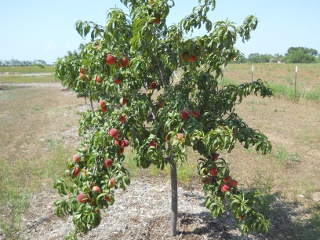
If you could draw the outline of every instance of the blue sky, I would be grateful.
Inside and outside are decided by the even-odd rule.
[[[29,0],[0,0],[1,11],[0,18],[1,27],[0,34],[0,60],[6,60],[15,59],[32,61],[38,59],[51,63],[68,52],[78,49],[79,44],[85,42],[75,30],[74,25],[77,20],[83,20],[92,21],[104,26],[107,10],[115,6],[123,7],[119,0],[53,0],[49,1]],[[319,18],[320,0],[307,0],[303,1],[293,0],[271,0],[267,1],[257,0],[217,0],[216,10],[210,14],[210,18],[213,22],[228,19],[240,25],[247,15],[253,14],[260,20],[257,30],[253,33],[249,42],[242,44],[240,38],[237,46],[246,56],[251,53],[285,54],[289,47],[306,47],[315,49],[320,53],[320,31]],[[175,0],[176,6],[167,18],[167,23],[176,23],[191,11],[192,7],[197,4],[198,0]]]

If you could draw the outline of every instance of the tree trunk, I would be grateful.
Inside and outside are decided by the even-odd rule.
[[[170,225],[171,223],[170,230],[170,236],[172,237],[176,235],[177,223],[178,203],[177,181],[177,171],[176,164],[170,156],[168,159],[168,161],[170,165],[171,185],[171,214]]]
[[[94,110],[93,103],[91,95],[91,91],[89,91],[89,96],[90,102],[92,113],[94,113]]]

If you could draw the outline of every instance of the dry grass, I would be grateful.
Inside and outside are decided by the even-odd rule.
[[[43,68],[42,68],[35,66],[22,66],[18,67],[0,67],[0,83],[40,83],[53,82],[57,82],[57,81],[54,75],[54,67],[52,66],[47,66]]]
[[[46,66],[42,68],[43,67],[35,66],[17,66],[13,67],[5,66],[0,66],[0,75],[12,74],[13,72],[16,73],[41,73],[39,72],[46,73],[53,73],[54,71],[54,66]]]
[[[273,63],[271,64],[229,64],[224,70],[224,77],[221,82],[222,85],[231,84],[238,84],[252,81],[252,65],[254,65],[253,80],[261,79],[267,82],[272,87],[275,94],[278,95],[283,95],[291,99],[297,98],[301,99],[320,100],[320,89],[319,85],[320,75],[320,64],[279,64]],[[296,77],[295,68],[298,65],[298,71]]]
[[[248,151],[242,151],[235,152],[236,156],[232,164],[236,169],[240,169],[244,161],[243,171],[244,180],[250,179],[250,172],[255,169],[265,172],[263,175],[266,179],[269,175],[274,180],[274,191],[280,191],[291,200],[295,196],[289,196],[296,191],[298,195],[311,196],[307,193],[307,189],[314,187],[313,191],[320,191],[317,187],[317,177],[313,176],[319,176],[319,171],[320,165],[317,158],[320,154],[318,147],[320,143],[320,124],[317,120],[320,116],[320,103],[301,102],[298,104],[277,98],[261,100],[255,97],[251,96],[242,104],[237,107],[243,118],[247,122],[254,128],[259,128],[267,135],[273,144],[274,148],[272,154],[268,156],[260,156]],[[306,142],[304,137],[307,133],[312,136],[312,141]],[[239,159],[239,154],[242,154],[244,160]],[[249,165],[251,171],[244,171]],[[308,187],[306,188],[305,182],[308,182]]]
[[[77,99],[68,92],[61,92],[60,88],[33,88],[29,87],[19,88],[1,87],[0,94],[0,134],[1,149],[0,156],[1,161],[0,170],[0,209],[1,213],[0,222],[0,228],[5,232],[14,232],[19,224],[21,213],[28,207],[30,194],[40,191],[45,187],[51,187],[54,177],[59,176],[64,172],[66,159],[70,153],[67,144],[75,146],[75,140],[74,133],[76,132],[77,118],[74,113],[76,106],[80,103],[80,99]],[[72,135],[68,133],[72,131]]]
[[[53,74],[49,75],[40,75],[34,76],[36,75],[26,76],[19,75],[13,76],[0,76],[0,83],[42,83],[53,82],[57,82]]]

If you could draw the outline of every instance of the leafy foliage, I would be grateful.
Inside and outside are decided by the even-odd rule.
[[[77,156],[70,161],[66,173],[67,182],[63,179],[56,182],[55,187],[63,197],[56,201],[56,213],[73,215],[75,231],[69,238],[75,238],[78,232],[86,233],[100,224],[100,211],[114,203],[114,190],[118,188],[125,189],[130,183],[129,171],[122,165],[125,160],[124,150],[129,148],[134,152],[134,158],[138,166],[146,168],[153,164],[162,170],[167,163],[186,161],[186,148],[191,147],[203,156],[198,165],[199,174],[203,181],[207,207],[215,217],[227,211],[224,199],[228,199],[231,203],[230,208],[234,216],[239,219],[239,228],[244,233],[251,231],[267,231],[270,224],[255,208],[258,197],[256,193],[243,193],[234,185],[235,181],[224,183],[222,179],[230,175],[225,159],[215,157],[217,152],[225,149],[231,152],[237,140],[246,148],[252,147],[264,154],[271,151],[271,145],[266,136],[258,130],[250,128],[235,112],[235,104],[241,102],[243,98],[253,93],[262,97],[271,96],[271,91],[261,80],[236,86],[232,85],[218,89],[218,78],[221,73],[221,66],[236,58],[241,53],[234,46],[239,35],[244,41],[250,39],[250,32],[257,27],[257,19],[250,15],[239,28],[229,21],[220,21],[213,24],[207,17],[207,13],[215,8],[215,1],[211,0],[199,1],[199,6],[194,8],[192,13],[184,18],[177,25],[167,26],[165,20],[174,5],[174,1],[156,0],[122,0],[123,4],[129,8],[130,15],[126,15],[121,9],[110,9],[105,27],[89,22],[77,22],[76,29],[82,37],[91,36],[91,42],[81,46],[78,54],[72,54],[58,60],[56,66],[56,75],[61,81],[63,85],[71,87],[80,95],[90,97],[92,110],[83,113],[79,123],[79,132],[82,142],[77,150]],[[184,35],[204,25],[209,33],[203,36],[186,39]],[[183,73],[179,81],[174,81],[173,76],[178,69],[182,69]],[[217,174],[207,175],[216,167]]]
[[[289,63],[314,63],[316,62],[316,58],[318,54],[317,50],[311,48],[299,47],[293,47],[289,48],[285,56],[286,62]]]

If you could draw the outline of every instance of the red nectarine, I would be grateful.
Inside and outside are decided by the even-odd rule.
[[[107,111],[107,107],[105,106],[102,108],[101,109],[102,113],[105,113]]]
[[[102,193],[101,192],[101,188],[98,186],[93,186],[92,189],[92,191],[96,192],[98,194]]]
[[[106,106],[106,102],[103,100],[102,100],[99,102],[100,108],[104,108]]]
[[[129,66],[129,59],[127,57],[123,57],[122,60],[122,66],[127,67]]]
[[[96,79],[95,77],[96,82],[101,83],[102,81],[101,77],[99,76],[101,75],[96,75]]]
[[[86,194],[82,193],[81,193],[77,195],[77,201],[81,203],[86,203],[88,200],[88,198]]]
[[[72,176],[75,177],[80,173],[80,169],[77,167],[75,167],[72,172]]]
[[[182,133],[177,133],[177,139],[180,141],[184,138],[184,134]]]
[[[115,57],[111,54],[107,54],[106,59],[106,63],[109,65],[114,65],[116,61]]]
[[[115,138],[114,143],[116,146],[120,146],[121,144],[121,140],[116,139]]]
[[[151,147],[155,147],[156,149],[157,145],[157,141],[156,140],[152,140],[149,144]]]
[[[191,55],[188,59],[188,62],[196,62],[197,57],[195,55]]]
[[[231,180],[229,184],[231,188],[233,188],[237,186],[237,181],[235,180]]]
[[[210,173],[213,177],[217,176],[218,172],[219,172],[218,168],[214,167],[215,168],[210,169]]]
[[[114,80],[114,84],[115,84],[117,85],[121,83],[121,79],[118,77],[117,76]]]
[[[124,150],[124,147],[120,147],[119,150],[119,154],[123,154]]]
[[[183,120],[185,120],[189,118],[189,111],[187,110],[181,110],[180,115]]]
[[[79,76],[79,79],[84,80],[86,78],[86,74],[82,74],[82,72]]]
[[[212,156],[212,160],[215,161],[219,158],[220,154],[216,153],[213,153]]]
[[[110,188],[113,188],[115,185],[115,179],[113,178],[112,177],[109,181]]]
[[[225,192],[229,191],[230,187],[226,184],[223,184],[221,188],[221,191],[225,193]]]
[[[126,122],[126,116],[123,114],[121,114],[119,118],[119,121],[123,123]]]
[[[129,144],[129,140],[125,139],[121,141],[121,147],[128,147],[130,143]]]
[[[81,157],[77,154],[73,156],[73,160],[75,163],[79,163],[81,159]]]
[[[223,182],[226,183],[228,183],[232,180],[231,176],[226,176],[228,177],[223,178]]]
[[[117,130],[113,128],[112,127],[109,131],[110,136],[114,137],[112,138],[117,138],[119,134]]]
[[[80,70],[81,75],[82,74],[86,74],[86,72],[85,72],[84,68],[81,67]]]
[[[126,105],[127,101],[127,99],[123,97],[122,98],[121,97],[119,101],[121,105]]]
[[[155,89],[156,87],[156,82],[152,82],[150,85],[150,89]]]
[[[197,110],[193,110],[192,112],[192,116],[196,118],[198,118],[200,116],[200,112]]]
[[[105,199],[107,202],[111,202],[111,197],[110,199],[109,195],[105,195]]]
[[[160,22],[161,17],[159,13],[158,15],[157,13],[156,18],[154,21],[154,23],[158,25]]]
[[[113,164],[113,163],[112,159],[108,158],[106,158],[104,162],[104,165],[108,168],[110,168]]]

